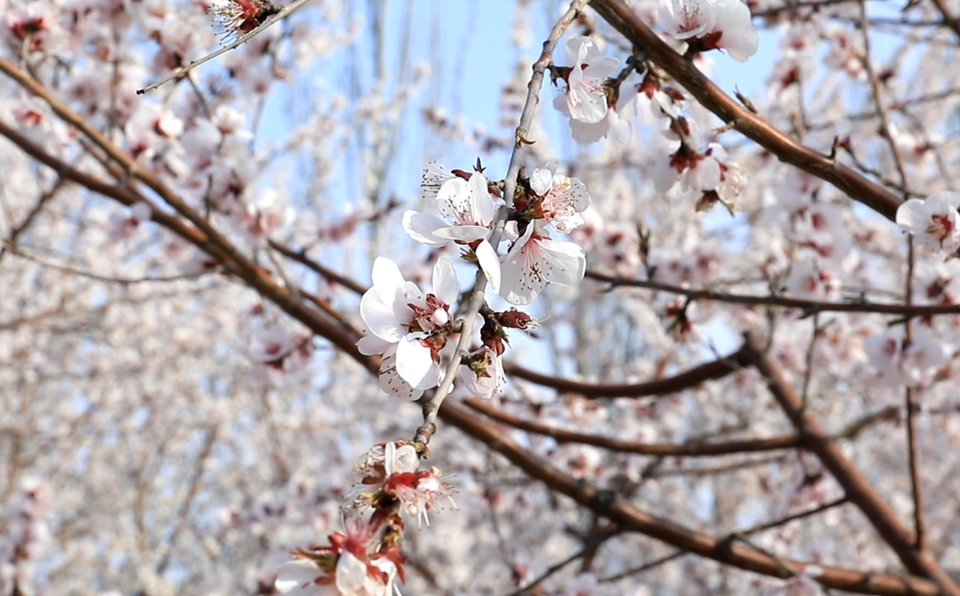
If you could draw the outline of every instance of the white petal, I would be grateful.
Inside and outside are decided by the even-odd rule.
[[[420,398],[424,394],[422,390],[415,389],[400,377],[396,369],[396,356],[395,350],[385,357],[381,365],[379,377],[379,383],[381,388],[387,393],[406,401],[414,401]]]
[[[708,191],[713,190],[720,184],[721,178],[721,172],[719,164],[713,157],[708,157],[695,163],[695,166],[687,170],[685,180],[687,187],[699,191]]]
[[[422,345],[417,339],[404,338],[398,341],[396,359],[396,370],[400,377],[415,389],[425,390],[436,386],[438,382],[439,368],[433,359],[430,349]]]
[[[390,466],[393,471],[388,473],[402,473],[413,472],[419,469],[419,457],[416,452],[416,449],[411,445],[408,444],[395,448]]]
[[[949,191],[941,191],[927,197],[925,202],[928,206],[928,210],[935,211],[947,211],[951,210],[956,211],[960,206],[960,193]]]
[[[605,118],[596,123],[588,123],[572,118],[569,123],[574,140],[581,144],[590,144],[598,141],[606,136],[610,128],[609,118]],[[607,115],[614,113],[608,110]]]
[[[372,271],[372,281],[375,286],[392,287],[396,288],[402,286],[405,280],[397,265],[389,259],[382,257],[376,257]]]
[[[467,225],[461,226],[450,226],[439,229],[435,232],[435,237],[446,241],[445,243],[452,241],[471,242],[485,238],[492,232],[489,228],[481,226]]]
[[[584,70],[584,76],[592,78],[603,79],[610,78],[617,74],[620,64],[619,58],[599,56],[589,61],[588,65]]]
[[[374,355],[383,354],[396,345],[372,334],[360,338],[356,344],[359,352],[364,355]]]
[[[342,596],[354,596],[360,593],[364,586],[367,575],[367,569],[365,564],[352,554],[348,552],[341,552],[336,566],[335,585]]]
[[[466,224],[476,224],[473,220],[473,208],[470,202],[469,192],[467,188],[467,181],[457,177],[444,182],[437,195],[437,202],[438,210],[442,216],[452,223],[461,225]]]
[[[904,228],[909,232],[914,233],[922,232],[926,228],[929,217],[922,201],[918,199],[913,198],[900,205],[897,210],[896,217],[896,223]]]
[[[490,194],[486,177],[479,173],[472,174],[468,184],[468,192],[469,200],[473,208],[474,217],[472,223],[485,226],[491,223],[495,217],[496,207],[493,199]]]
[[[280,593],[287,593],[302,586],[312,583],[322,572],[320,568],[313,562],[301,559],[297,559],[283,564],[279,567],[275,587]]]
[[[580,246],[573,242],[558,241],[550,239],[538,240],[541,255],[540,262],[541,271],[548,282],[566,286],[576,285],[583,279],[585,272],[585,255],[583,250]]]
[[[537,168],[534,171],[529,180],[530,186],[536,195],[541,196],[545,195],[553,188],[553,172],[545,168]]]
[[[456,272],[452,263],[447,257],[441,257],[434,266],[433,275],[433,292],[440,300],[449,305],[454,305],[458,299],[460,290]]]
[[[485,240],[477,246],[475,252],[481,269],[488,281],[493,292],[499,293],[501,282],[501,273],[500,260],[495,250],[489,242]]]
[[[395,343],[400,340],[404,332],[400,327],[400,322],[396,314],[394,305],[399,288],[393,288],[391,295],[385,295],[391,288],[383,288],[374,286],[362,295],[360,306],[360,314],[370,333],[388,342]]]
[[[448,226],[448,224],[435,215],[423,212],[408,211],[403,214],[402,224],[404,229],[410,238],[418,242],[431,246],[443,246],[449,243],[448,239],[437,236],[436,231]]]
[[[607,114],[608,108],[606,95],[586,90],[581,87],[570,89],[570,96],[569,100],[571,117],[575,120],[588,124],[594,124],[600,122]]]

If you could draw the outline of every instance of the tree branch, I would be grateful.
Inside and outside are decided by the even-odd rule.
[[[649,60],[655,63],[680,84],[702,105],[745,136],[756,142],[780,159],[832,184],[855,200],[864,204],[892,220],[901,201],[898,196],[852,169],[837,162],[828,156],[812,150],[785,134],[726,94],[690,62],[667,45],[621,0],[592,0],[591,5],[600,15],[638,49],[643,51]]]
[[[815,454],[843,488],[849,500],[863,512],[885,542],[889,544],[904,565],[911,573],[933,579],[941,586],[943,593],[952,596],[960,596],[960,589],[934,560],[917,549],[909,532],[886,502],[876,493],[869,482],[845,455],[808,410],[804,408],[800,397],[786,381],[778,365],[764,350],[763,342],[757,337],[747,336],[745,346],[756,367],[766,380],[771,392],[799,433],[803,446]]]
[[[761,296],[718,292],[706,289],[690,289],[651,280],[631,279],[587,271],[586,277],[610,284],[610,290],[619,287],[636,287],[682,295],[694,300],[702,300],[758,306],[774,306],[801,309],[804,316],[822,312],[864,312],[914,317],[922,317],[947,314],[960,314],[960,304],[921,305],[905,304],[888,304],[859,300],[847,302],[824,302],[777,296]]]
[[[505,433],[481,421],[457,404],[447,400],[440,409],[440,417],[446,422],[459,428],[465,433],[503,456],[531,477],[544,483],[550,490],[567,496],[579,504],[607,518],[624,530],[641,533],[695,554],[743,569],[775,577],[786,578],[792,575],[780,564],[783,560],[754,550],[737,541],[726,541],[694,531],[665,519],[648,514],[634,507],[615,494],[598,489],[586,482],[572,477],[521,447]],[[941,592],[935,583],[913,576],[900,577],[816,564],[823,571],[815,579],[827,587],[859,593],[889,596],[935,596]],[[793,567],[804,568],[808,563],[786,560]]]
[[[555,389],[559,392],[577,393],[589,397],[648,397],[670,394],[694,387],[705,382],[723,378],[749,364],[742,350],[738,351],[714,361],[699,365],[672,377],[633,384],[601,384],[557,378],[553,376],[535,372],[513,363],[504,363],[504,369],[507,374],[539,385]]]
[[[553,438],[559,443],[574,443],[591,445],[618,452],[657,456],[715,456],[741,453],[760,452],[796,447],[800,442],[797,436],[788,436],[763,439],[735,440],[719,443],[653,444],[612,438],[570,431],[519,418],[496,408],[487,400],[471,398],[463,400],[465,405],[499,422],[518,429]]]

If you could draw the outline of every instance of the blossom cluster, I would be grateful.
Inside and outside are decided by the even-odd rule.
[[[530,178],[521,180],[509,208],[501,196],[500,186],[487,179],[482,172],[449,171],[434,162],[425,169],[421,189],[422,199],[435,202],[438,214],[409,210],[403,214],[402,225],[411,239],[436,249],[453,244],[462,248],[461,260],[478,265],[491,289],[510,304],[529,305],[549,283],[568,286],[577,284],[585,275],[585,253],[576,243],[552,238],[551,231],[566,234],[583,224],[582,212],[590,206],[590,196],[582,182],[557,172],[557,164],[552,162],[534,170]],[[382,356],[379,384],[388,393],[412,401],[443,381],[442,354],[452,335],[467,332],[456,318],[460,289],[453,261],[445,257],[438,258],[433,270],[433,292],[423,292],[415,283],[406,280],[396,263],[379,256],[373,265],[373,285],[361,298],[360,313],[369,333],[357,345],[362,354]],[[526,329],[536,324],[530,316],[512,309],[504,312],[483,309],[482,345],[463,361],[462,381],[473,396],[489,397],[505,383],[501,358],[505,350],[505,328]],[[497,218],[502,209],[507,216]]]
[[[420,454],[411,442],[389,442],[374,446],[358,461],[355,469],[360,478],[360,489],[354,503],[356,509],[374,511],[365,523],[351,517],[344,531],[330,534],[327,545],[294,549],[293,559],[280,566],[275,584],[278,592],[293,596],[391,596],[399,592],[395,580],[404,581],[404,557],[400,551],[400,541],[405,523],[400,514],[405,513],[427,523],[427,512],[441,496],[450,499],[453,490],[436,467],[420,470]]]

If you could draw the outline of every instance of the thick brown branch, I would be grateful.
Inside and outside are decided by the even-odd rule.
[[[884,541],[888,543],[904,565],[911,573],[933,579],[942,587],[943,593],[953,596],[960,596],[960,589],[934,560],[917,549],[914,545],[913,537],[886,502],[876,493],[868,481],[846,456],[809,411],[804,408],[800,397],[785,379],[778,365],[764,350],[763,341],[749,335],[745,344],[749,357],[766,380],[771,392],[799,433],[804,447],[815,454],[843,488],[849,500],[861,510],[870,521]]]
[[[584,481],[575,479],[521,447],[505,433],[482,421],[460,406],[449,400],[443,404],[439,417],[502,455],[531,477],[542,481],[549,489],[566,496],[619,525],[623,530],[641,533],[695,554],[743,569],[780,578],[790,577],[791,573],[782,566],[784,560],[755,550],[738,541],[722,540],[694,531],[665,519],[650,515],[634,507],[615,494],[599,490]],[[852,592],[893,596],[933,596],[939,593],[938,585],[927,580],[911,576],[901,577],[828,566],[817,564],[823,571],[815,578],[825,586]],[[805,568],[805,563],[786,560],[787,564],[799,569]]]
[[[641,21],[635,12],[621,0],[591,0],[591,6],[632,44],[685,88],[696,100],[722,120],[775,155],[780,159],[832,184],[856,200],[868,206],[892,220],[901,201],[900,197],[848,167],[838,163],[828,156],[812,150],[780,131],[727,95],[689,61],[672,49]]]
[[[601,384],[563,379],[533,371],[512,363],[505,363],[504,367],[507,374],[539,385],[553,388],[560,392],[576,393],[589,397],[643,397],[656,396],[674,393],[699,385],[704,382],[723,378],[745,366],[746,361],[743,354],[739,351],[727,356],[698,366],[669,378],[633,384]]]
[[[257,266],[251,268],[238,268],[229,255],[222,251],[217,244],[212,244],[204,233],[180,218],[155,208],[151,216],[152,220],[165,227],[209,254],[250,286],[258,291],[316,334],[327,339],[371,372],[378,371],[380,363],[359,353],[356,348],[357,337],[326,319],[318,312],[299,300],[295,300],[288,291],[269,277],[269,273]],[[48,153],[41,147],[5,123],[0,120],[0,134],[13,142],[26,153],[51,168],[63,179],[77,183],[91,191],[115,200],[125,205],[131,206],[147,199],[130,188],[114,185],[70,166]]]

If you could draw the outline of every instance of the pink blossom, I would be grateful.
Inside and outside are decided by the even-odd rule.
[[[536,168],[530,178],[530,188],[536,196],[532,208],[532,218],[544,218],[559,232],[568,233],[582,224],[583,220],[580,214],[590,206],[591,198],[585,186],[581,181],[556,173],[557,163],[550,161],[541,168]]]
[[[419,469],[419,456],[412,444],[387,442],[373,447],[356,465],[356,472],[361,476],[364,489],[353,504],[357,507],[377,507],[383,497],[398,500],[406,513],[429,526],[427,511],[432,508],[439,497],[451,498],[454,489],[444,481],[441,472],[435,467],[425,470]]]
[[[905,382],[915,386],[927,385],[932,381],[938,368],[948,360],[949,356],[943,343],[922,326],[916,326],[910,342],[906,341],[902,327],[888,329],[885,333],[871,336],[864,341],[864,348],[870,363],[887,382],[900,384]]]
[[[361,297],[360,314],[370,333],[358,342],[358,347],[363,354],[381,354],[385,356],[381,371],[381,376],[395,373],[414,390],[420,391],[436,386],[441,377],[439,350],[445,345],[450,319],[449,305],[455,303],[459,295],[459,286],[452,263],[446,258],[440,258],[434,268],[433,279],[434,293],[425,294],[413,283],[405,280],[396,264],[383,257],[377,257],[373,269],[373,286]],[[395,395],[410,397],[417,394],[389,383],[389,391]]]
[[[115,213],[111,214],[109,238],[115,241],[124,240],[130,238],[141,222],[150,220],[152,213],[152,207],[147,203],[142,201],[133,205],[128,214]]]
[[[573,119],[590,125],[602,121],[608,111],[607,90],[605,84],[607,79],[615,75],[619,66],[618,58],[600,56],[600,52],[592,38],[581,36],[568,40],[566,44],[568,60],[573,66],[566,78],[567,86],[566,93],[562,97],[566,106],[566,113]]]
[[[573,66],[565,73],[566,90],[564,94],[556,97],[554,103],[556,109],[570,118],[570,127],[575,140],[584,144],[598,141],[612,130],[620,130],[622,125],[615,111],[610,108],[608,90],[605,84],[609,78],[617,74],[620,59],[602,56],[594,41],[590,37],[583,36],[570,39],[566,45],[568,60]]]
[[[841,284],[838,277],[812,259],[802,259],[792,263],[789,274],[784,283],[786,292],[793,297],[812,300],[832,300],[838,295]]]
[[[578,284],[585,274],[585,256],[582,248],[573,242],[564,242],[551,239],[545,227],[546,223],[542,220],[536,220],[528,224],[523,234],[512,246],[505,257],[501,266],[503,276],[499,294],[512,304],[523,305],[531,303],[543,290],[548,282],[569,287]]]
[[[426,245],[436,247],[445,246],[453,242],[470,245],[474,250],[480,266],[494,291],[498,291],[500,283],[500,268],[496,250],[488,241],[498,206],[489,191],[488,180],[476,171],[468,180],[456,176],[443,181],[436,194],[438,211],[445,217],[447,221],[429,213],[409,210],[403,214],[402,225],[411,238]],[[430,172],[424,171],[424,184],[421,191],[425,197],[432,193],[431,187],[443,174],[435,169]]]
[[[941,191],[930,196],[923,200],[911,199],[900,205],[896,215],[896,222],[908,232],[912,234],[920,249],[935,254],[952,253],[960,249],[960,215],[957,210],[960,205],[960,193],[949,191]]]
[[[741,0],[660,0],[660,23],[668,35],[677,40],[702,40],[704,49],[725,49],[731,57],[738,61],[743,62],[757,51],[759,43],[758,35],[752,25],[750,10]]]
[[[247,356],[254,364],[254,377],[275,387],[285,386],[295,379],[308,368],[313,356],[313,346],[310,333],[294,331],[282,325],[255,326],[247,352]]]
[[[464,388],[469,395],[485,399],[490,399],[496,393],[500,391],[506,382],[506,378],[503,367],[502,357],[489,347],[483,346],[471,359],[470,363],[461,368],[460,377]]]
[[[288,596],[392,596],[396,590],[395,581],[399,570],[391,555],[383,552],[370,553],[378,544],[371,539],[367,525],[353,523],[348,525],[345,533],[335,532],[328,537],[330,545],[297,550],[293,553],[296,558],[281,565],[274,585],[277,591]]]

